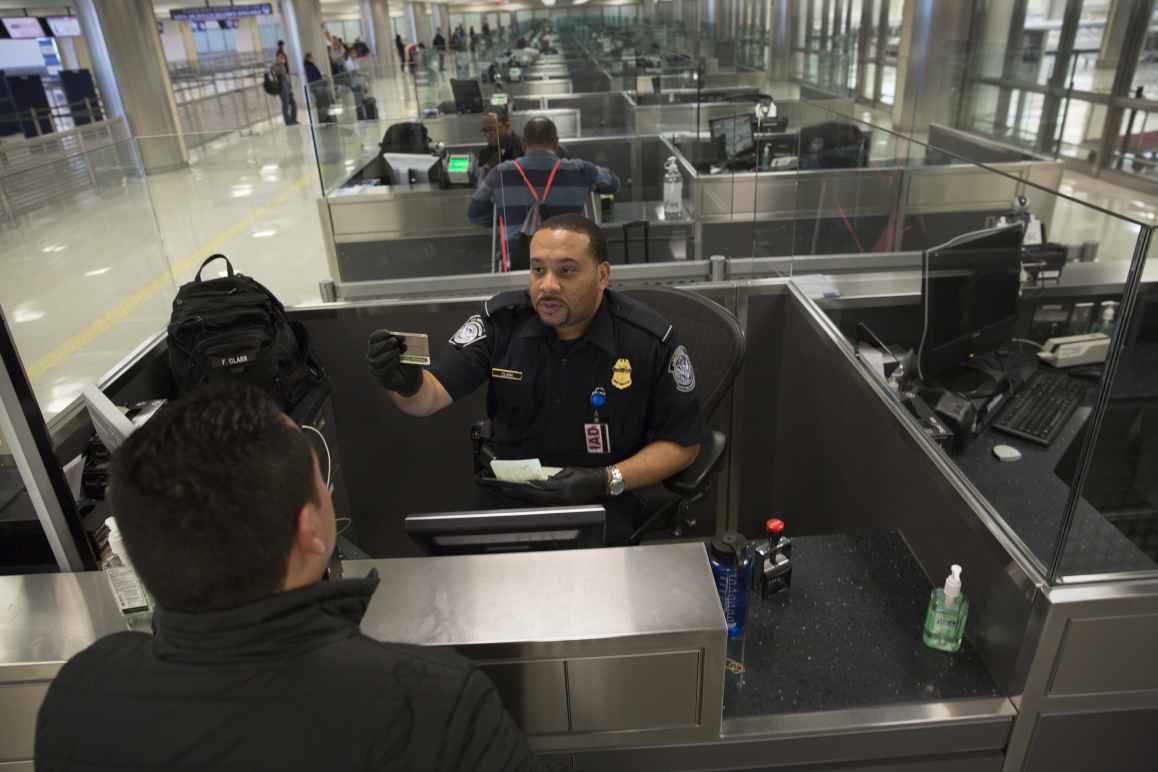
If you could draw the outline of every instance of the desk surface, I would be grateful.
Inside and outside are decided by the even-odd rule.
[[[1045,567],[1052,560],[1071,488],[1055,471],[1089,417],[1098,387],[1090,382],[1083,404],[1068,421],[1052,444],[1046,447],[986,428],[963,451],[953,456],[955,462]],[[1158,565],[1083,498],[1079,499],[1063,563],[1064,574],[1090,574],[1156,569]],[[993,456],[992,447],[997,444],[1011,445],[1023,454],[1018,462],[1002,463]],[[1031,374],[1036,364],[1024,364],[1023,372]]]
[[[956,655],[925,648],[921,637],[931,586],[899,534],[893,531],[871,530],[854,533],[799,537],[793,540],[793,587],[763,600],[752,594],[744,640],[744,683],[734,673],[727,676],[724,707],[725,719],[903,703],[936,702],[952,699],[1001,696],[981,661],[967,641]],[[964,591],[969,594],[969,566],[964,567]]]

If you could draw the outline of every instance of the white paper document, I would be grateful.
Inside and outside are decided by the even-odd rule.
[[[562,470],[558,467],[543,467],[539,459],[502,460],[497,459],[490,462],[492,471],[497,479],[506,482],[524,483],[545,480]]]

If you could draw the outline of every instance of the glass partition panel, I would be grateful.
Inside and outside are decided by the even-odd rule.
[[[97,381],[147,338],[165,329],[175,290],[160,235],[146,175],[147,165],[163,158],[129,139],[122,123],[117,121],[91,128],[79,151],[43,148],[37,159],[23,164],[6,162],[0,170],[0,257],[4,264],[4,279],[0,284],[0,303],[44,416],[50,420],[76,399],[85,385]],[[19,157],[19,142],[9,145],[9,158]]]
[[[1156,248],[1152,229],[1142,229],[1129,282],[1123,297],[1104,300],[1095,311],[1091,328],[1112,338],[1105,365],[1090,365],[1091,373],[1105,371],[1098,394],[1080,431],[1061,458],[1055,471],[1073,487],[1072,511],[1064,529],[1066,539],[1053,570],[1059,581],[1074,582],[1120,577],[1127,572],[1158,572],[1158,293]]]
[[[1110,387],[1096,353],[1073,354],[1087,344],[1106,350],[1105,339],[1085,338],[1072,350],[1057,338],[1100,333],[1118,319],[1139,241],[1149,227],[1065,195],[1060,162],[1017,153],[977,164],[966,159],[987,149],[968,145],[967,137],[930,131],[940,144],[918,140],[839,115],[829,106],[810,101],[800,132],[821,120],[855,127],[870,135],[867,167],[811,169],[801,155],[797,199],[798,223],[791,270],[799,277],[826,253],[852,253],[826,263],[822,279],[807,279],[802,286],[817,298],[862,355],[862,361],[902,405],[909,420],[932,441],[990,508],[994,523],[1041,573],[1097,574],[1150,567],[1143,536],[1145,484],[1135,485],[1120,457],[1139,460],[1146,451],[1145,389],[1147,324],[1145,313],[1122,319],[1111,353],[1121,346],[1124,375]],[[1119,395],[1117,413],[1101,404]],[[801,137],[802,153],[827,147],[815,148]],[[1120,515],[1130,522],[1123,529],[1112,522]],[[1077,495],[1083,484],[1103,486]],[[1113,512],[1109,517],[1089,497]]]

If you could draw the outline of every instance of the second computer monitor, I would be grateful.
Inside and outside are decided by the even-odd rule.
[[[732,160],[753,153],[755,145],[755,117],[751,114],[741,114],[728,117],[709,120],[710,132],[713,140],[722,146],[726,160]]]
[[[1020,224],[968,233],[925,251],[922,284],[922,311],[924,320],[919,352],[921,377],[926,379],[967,364],[972,358],[994,351],[1012,336],[1019,310],[1022,228]]]
[[[451,85],[457,113],[482,113],[485,109],[485,102],[483,97],[480,83],[476,80],[458,79],[451,79]]]
[[[430,554],[481,554],[502,552],[603,547],[606,515],[604,507],[600,505],[567,506],[467,511],[411,515],[404,517],[404,530]]]

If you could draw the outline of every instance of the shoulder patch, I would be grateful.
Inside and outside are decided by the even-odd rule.
[[[485,339],[487,335],[486,324],[482,316],[476,314],[467,319],[466,321],[450,339],[450,343],[460,348],[471,345],[479,340]]]
[[[696,384],[695,373],[688,353],[684,345],[679,345],[673,353],[669,365],[669,371],[672,375],[677,390],[683,393],[689,393],[694,391]]]
[[[611,306],[613,315],[620,319],[644,330],[652,334],[662,342],[666,342],[670,337],[673,331],[673,326],[667,319],[645,304],[621,294],[617,293],[613,296],[614,300]]]

